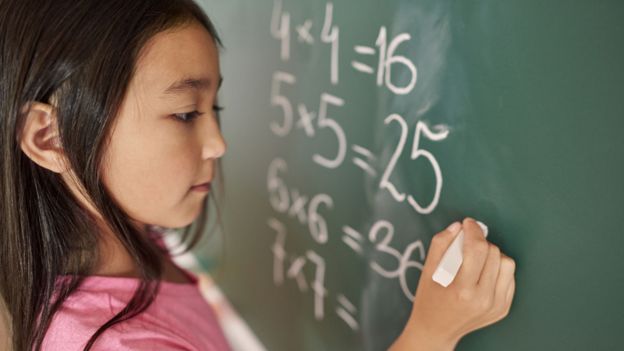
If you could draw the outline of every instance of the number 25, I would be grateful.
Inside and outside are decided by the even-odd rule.
[[[414,142],[410,159],[415,160],[420,157],[424,157],[430,162],[435,174],[436,180],[436,187],[434,196],[431,202],[428,206],[423,206],[418,203],[411,194],[407,196],[407,201],[418,213],[425,214],[431,213],[436,207],[439,201],[443,182],[443,179],[439,164],[433,155],[428,151],[420,148],[420,138],[423,133],[431,141],[440,141],[446,139],[448,135],[448,130],[437,133],[430,130],[425,123],[419,120],[416,124]],[[384,122],[386,125],[396,121],[401,127],[401,136],[398,144],[388,166],[383,175],[380,184],[380,189],[387,189],[396,201],[402,202],[406,200],[406,194],[399,192],[389,179],[404,148],[407,140],[408,128],[407,124],[403,118],[397,114],[392,114],[386,118]]]

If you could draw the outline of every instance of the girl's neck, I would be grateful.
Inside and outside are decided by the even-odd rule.
[[[93,274],[100,276],[133,277],[138,278],[141,276],[140,275],[135,263],[131,256],[119,240],[116,235],[109,230],[102,231],[101,239],[98,245],[99,249],[99,255],[100,259]]]
[[[111,231],[106,231],[102,237],[103,238],[99,246],[101,260],[99,265],[93,274],[99,276],[122,277],[140,278],[140,274],[133,259],[122,244]],[[182,284],[191,282],[187,276],[175,265],[167,255],[162,255],[163,269],[163,274],[161,279],[165,281]],[[142,233],[147,235],[146,230],[143,230]]]

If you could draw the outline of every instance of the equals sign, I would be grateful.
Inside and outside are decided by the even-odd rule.
[[[378,174],[369,163],[376,160],[376,158],[371,151],[367,149],[357,145],[352,145],[352,149],[357,155],[362,157],[354,157],[352,160],[355,165],[363,170],[371,176],[374,177]]]
[[[361,255],[362,253],[362,246],[361,244],[363,240],[362,235],[354,229],[348,226],[344,226],[342,229],[345,235],[342,237],[342,241],[348,246],[352,248],[355,252]]]
[[[339,306],[336,307],[336,313],[352,330],[356,331],[359,329],[359,325],[358,321],[353,317],[357,312],[356,308],[343,294],[338,294],[337,299]]]
[[[363,63],[356,61],[352,61],[351,64],[354,69],[361,72],[369,74],[373,74],[374,72],[374,68]],[[365,55],[369,56],[377,54],[375,49],[371,47],[361,46],[355,46],[354,48],[355,52],[361,55]]]

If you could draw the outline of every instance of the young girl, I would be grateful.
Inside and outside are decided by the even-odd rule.
[[[206,221],[208,200],[219,159],[227,149],[219,128],[216,97],[221,81],[218,51],[220,40],[207,16],[190,0],[0,0],[0,169],[1,175],[0,228],[1,233],[0,274],[1,303],[0,334],[8,350],[227,350],[228,346],[212,311],[199,294],[196,276],[174,265],[163,243],[159,228],[184,228],[194,244]],[[474,220],[467,219],[434,236],[423,268],[410,319],[390,350],[452,350],[464,335],[506,317],[514,294],[514,262],[485,240]],[[465,231],[464,262],[454,282],[445,289],[431,280],[432,273],[444,252],[461,229]]]

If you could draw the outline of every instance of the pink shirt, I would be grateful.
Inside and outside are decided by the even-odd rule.
[[[92,348],[93,351],[154,350],[182,350],[225,351],[230,349],[212,309],[200,294],[198,286],[198,279],[193,273],[177,266],[189,276],[193,283],[177,283],[162,281],[160,290],[155,300],[145,311],[129,320],[122,322],[111,327],[98,337]],[[137,278],[93,276],[88,276],[79,288],[65,302],[62,308],[55,315],[44,339],[43,351],[82,351],[87,341],[96,330],[124,307],[130,299],[134,290],[140,284]]]

